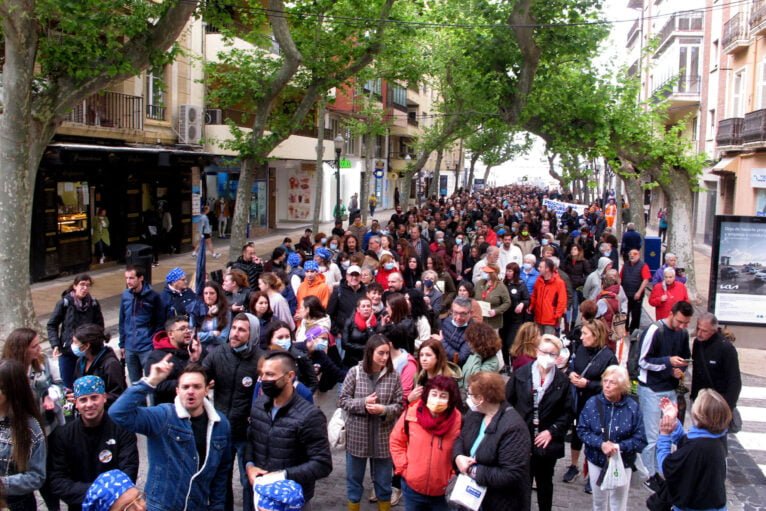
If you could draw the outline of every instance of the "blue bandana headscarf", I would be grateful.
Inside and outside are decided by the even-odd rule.
[[[265,511],[300,511],[305,503],[301,486],[297,482],[290,480],[281,480],[270,484],[264,485],[255,485],[255,492],[259,495],[258,508]]]
[[[88,489],[85,496],[82,506],[82,511],[108,511],[115,502],[127,491],[135,486],[131,480],[124,472],[114,469],[100,474]]]
[[[73,387],[74,397],[78,398],[82,396],[93,394],[105,394],[105,383],[100,377],[93,375],[88,375],[79,378],[74,382]]]
[[[176,267],[169,271],[166,277],[166,283],[171,284],[179,280],[185,276],[185,272],[179,267]]]
[[[289,265],[289,266],[294,267],[300,266],[302,260],[300,255],[297,253],[293,252],[288,256],[287,261]]]
[[[325,260],[329,260],[332,258],[332,254],[328,249],[320,247],[316,249],[315,254]]]
[[[318,265],[315,261],[311,260],[304,262],[304,270],[307,271],[318,271]]]

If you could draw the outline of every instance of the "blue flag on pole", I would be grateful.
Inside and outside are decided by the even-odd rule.
[[[206,240],[201,236],[198,248],[196,267],[195,290],[198,296],[202,297],[203,293],[204,285],[206,281]]]

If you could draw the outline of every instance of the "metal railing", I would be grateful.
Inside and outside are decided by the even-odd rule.
[[[628,33],[627,40],[628,45],[638,31],[639,27],[639,19],[637,18],[634,22],[630,29]]]
[[[766,141],[766,109],[761,109],[745,114],[742,132],[742,139],[743,143],[759,142]]]
[[[723,48],[727,48],[735,42],[746,38],[746,26],[743,13],[739,12],[727,21],[724,25],[722,40],[722,44]]]
[[[72,123],[94,126],[127,129],[142,130],[144,117],[143,97],[107,91],[103,91],[87,98],[75,106],[65,120]]]
[[[658,91],[666,98],[676,94],[681,94],[685,95],[698,96],[701,91],[701,76],[678,76],[670,78],[654,89],[656,93]]]
[[[702,13],[694,13],[686,12],[673,14],[668,20],[658,34],[661,47],[672,33],[677,31],[686,32],[701,32],[703,29],[703,17]]]
[[[735,146],[743,144],[742,133],[744,122],[744,118],[727,118],[729,119],[724,119],[719,122],[716,137],[716,143],[720,146]]]
[[[751,29],[756,27],[760,25],[766,20],[766,0],[754,0],[751,9],[751,13],[749,19],[749,25]]]
[[[148,119],[164,121],[166,119],[165,114],[166,116],[166,107],[162,106],[154,105],[146,105],[146,115]]]

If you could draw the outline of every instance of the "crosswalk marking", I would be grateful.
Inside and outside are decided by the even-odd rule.
[[[740,412],[743,422],[766,422],[766,409],[759,407],[737,406],[737,410]]]
[[[766,400],[766,388],[762,387],[743,386],[740,394],[740,399],[759,399]]]
[[[739,442],[746,451],[766,451],[766,433],[760,433],[741,431],[735,435]]]

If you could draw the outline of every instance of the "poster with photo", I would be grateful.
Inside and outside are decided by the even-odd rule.
[[[300,169],[293,169],[288,173],[287,214],[288,220],[294,220],[303,221],[311,219],[313,214],[313,194],[315,174],[313,164],[303,164]]]
[[[755,325],[766,325],[766,217],[752,217],[725,215],[716,217],[711,265],[709,310],[715,314],[720,322],[730,324]]]

